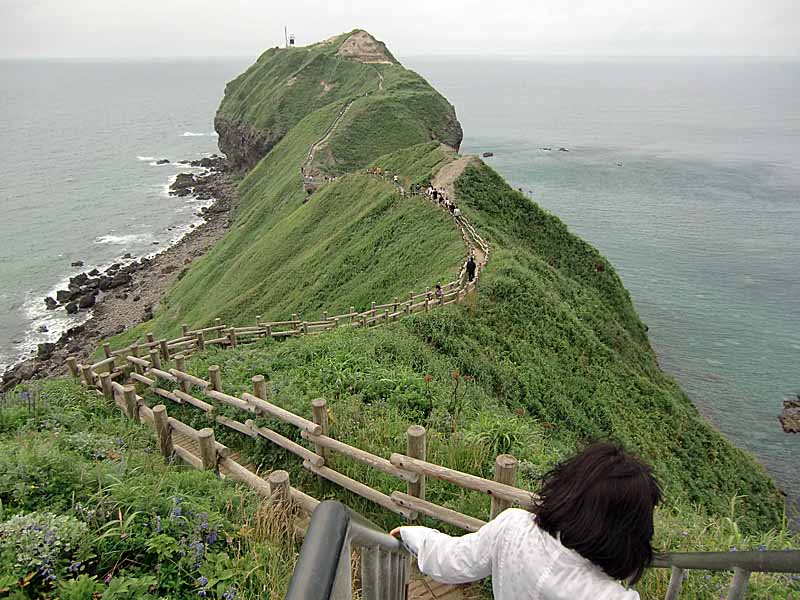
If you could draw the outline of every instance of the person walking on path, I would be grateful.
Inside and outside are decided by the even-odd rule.
[[[435,290],[434,295],[437,300],[441,300],[443,297],[443,291],[442,287],[438,282],[435,287]]]
[[[404,526],[392,531],[416,557],[420,570],[438,582],[456,584],[471,582],[490,576],[495,600],[563,600],[639,600],[639,594],[619,582],[624,581],[631,585],[639,580],[652,559],[653,511],[662,498],[662,493],[649,465],[613,444],[596,442],[545,474],[539,496],[530,512],[510,507],[475,533],[455,538],[426,527]]]
[[[461,212],[459,208],[458,207],[454,205],[453,212],[453,216],[457,218],[461,216]]]
[[[474,280],[477,266],[473,255],[470,256],[466,264],[466,270],[468,278],[468,282],[472,282]]]

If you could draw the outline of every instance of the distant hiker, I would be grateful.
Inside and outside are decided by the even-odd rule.
[[[459,217],[461,216],[461,212],[459,208],[458,207],[454,205],[453,213],[454,217],[458,218]]]
[[[393,181],[395,184],[399,183],[399,177],[398,175],[394,175],[393,177]]]
[[[653,512],[663,495],[648,463],[611,444],[594,443],[545,474],[539,493],[529,511],[511,507],[473,533],[456,538],[422,526],[405,526],[394,529],[392,535],[400,537],[417,561],[419,570],[441,583],[461,584],[492,576],[493,597],[497,600],[515,600],[525,598],[548,600],[568,598],[572,600],[639,600],[639,594],[621,584],[632,585],[638,581],[653,559],[652,539],[654,530]]]
[[[466,264],[466,269],[468,277],[468,281],[471,282],[474,280],[477,266],[474,257],[471,254]]]
[[[434,295],[437,300],[441,300],[443,297],[443,290],[441,285],[437,283],[435,287],[435,290]]]
[[[438,201],[439,197],[439,195],[438,190],[434,189],[433,188],[431,195],[431,196],[434,201]]]

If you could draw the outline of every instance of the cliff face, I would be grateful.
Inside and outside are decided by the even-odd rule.
[[[253,168],[286,134],[290,129],[310,114],[328,105],[340,102],[370,104],[373,108],[381,104],[390,105],[403,113],[403,117],[413,129],[425,132],[408,139],[410,144],[436,140],[458,150],[464,134],[452,106],[420,76],[400,65],[384,44],[361,29],[307,47],[286,49],[274,48],[267,51],[244,73],[229,83],[215,119],[215,128],[219,136],[219,147],[227,156],[233,169],[245,172]],[[325,168],[336,171],[336,152],[331,150],[332,159]]]

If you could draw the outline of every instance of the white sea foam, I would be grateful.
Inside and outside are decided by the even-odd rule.
[[[147,233],[143,234],[138,234],[116,235],[110,234],[101,236],[95,239],[94,244],[104,244],[125,245],[139,243],[145,243],[152,240],[152,234]]]
[[[137,156],[138,161],[149,162],[156,160],[155,157],[149,156]]]
[[[182,137],[207,137],[216,136],[219,135],[215,132],[200,133],[192,132],[187,132],[189,131],[182,133]]]

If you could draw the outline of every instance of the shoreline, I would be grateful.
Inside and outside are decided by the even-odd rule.
[[[170,194],[181,197],[192,196],[213,201],[210,205],[201,209],[197,214],[203,218],[202,222],[189,230],[169,247],[154,255],[129,262],[124,268],[130,279],[125,285],[109,290],[97,299],[86,321],[67,329],[55,342],[40,344],[38,355],[14,363],[0,377],[0,392],[4,392],[23,382],[63,375],[67,372],[65,361],[67,356],[75,356],[81,363],[97,348],[102,340],[122,332],[151,318],[161,299],[174,282],[193,261],[208,252],[230,227],[230,215],[238,203],[236,188],[226,161],[220,158],[204,167],[208,170],[202,174],[180,172],[173,180],[170,187]],[[185,161],[187,167],[194,166]]]

